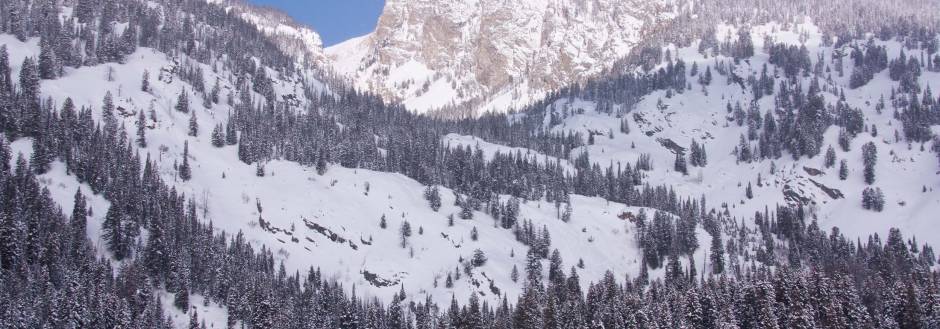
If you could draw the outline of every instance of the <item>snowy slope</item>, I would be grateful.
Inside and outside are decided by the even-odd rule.
[[[475,293],[494,303],[505,294],[512,299],[521,293],[521,285],[511,281],[510,274],[513,264],[523,269],[527,247],[516,241],[512,231],[494,227],[496,221],[484,213],[476,212],[474,220],[455,219],[455,226],[448,226],[448,216],[459,212],[452,191],[442,188],[443,208],[434,213],[423,198],[424,186],[402,175],[334,167],[321,177],[314,169],[281,160],[266,163],[266,177],[256,177],[256,167],[238,161],[236,147],[213,148],[208,131],[217,123],[224,122],[230,109],[222,103],[206,109],[193,102],[191,108],[196,112],[201,132],[199,137],[187,137],[189,116],[172,109],[180,89],[192,93],[192,87],[177,79],[160,79],[152,72],[151,93],[139,91],[140,78],[145,70],[156,72],[176,65],[173,59],[151,49],[141,48],[124,63],[69,69],[61,79],[42,81],[41,92],[59,104],[70,96],[77,106],[91,107],[95,118],[101,117],[101,102],[107,90],[113,93],[116,107],[124,108],[123,125],[133,128],[137,111],[149,111],[152,105],[158,119],[147,132],[148,146],[140,152],[157,160],[162,178],[197,201],[201,216],[222,232],[243,232],[250,243],[270,247],[291,273],[318,266],[326,274],[365,295],[388,300],[403,287],[415,301],[430,296],[439,303],[447,303],[452,294],[463,300]],[[532,220],[536,229],[547,228],[552,237],[552,247],[561,250],[565,270],[583,259],[586,268],[578,270],[585,282],[598,281],[607,270],[635,275],[639,272],[639,252],[634,241],[633,225],[616,217],[622,213],[640,210],[596,198],[572,197],[573,214],[571,222],[563,223],[553,203],[535,202],[523,203],[519,218]],[[56,163],[41,179],[66,211],[79,184],[64,172],[64,164]],[[109,203],[97,195],[89,200],[95,214],[89,221],[89,237],[101,246],[101,225]],[[457,280],[453,288],[444,287],[445,276],[464,270],[460,261],[468,262],[477,248],[483,251],[490,261]],[[16,51],[11,57],[15,73],[24,57],[37,55],[36,39],[22,43],[4,34],[1,40]],[[173,165],[181,160],[184,141],[188,141],[193,179],[187,182],[178,181]],[[448,137],[455,143],[471,143],[490,150],[486,153],[517,151],[545,160],[544,156],[521,149],[508,149],[456,135]],[[403,249],[400,245],[399,226],[407,220],[415,232]],[[278,96],[293,93],[300,86],[288,81],[277,81]],[[24,138],[14,144],[14,152],[30,153],[32,141]],[[479,230],[479,241],[469,238],[472,228]],[[388,222],[387,230],[378,228],[383,214]],[[114,69],[114,82],[106,79],[108,69]],[[212,71],[206,67],[207,78],[215,80]],[[228,73],[220,70],[223,83]],[[82,187],[83,193],[91,194],[88,187]]]
[[[447,217],[459,212],[452,191],[442,187],[443,208],[433,212],[421,195],[425,187],[406,176],[334,166],[322,177],[313,169],[282,160],[265,163],[265,177],[257,177],[254,166],[239,162],[235,147],[214,148],[210,143],[210,128],[225,121],[231,108],[223,103],[207,109],[192,101],[202,133],[197,137],[187,137],[189,116],[173,110],[178,92],[188,90],[191,101],[200,98],[187,83],[157,73],[172,70],[180,60],[143,47],[122,63],[70,69],[60,79],[42,82],[41,91],[58,105],[70,96],[77,106],[90,106],[96,118],[101,116],[101,100],[109,90],[115,97],[116,106],[124,109],[123,125],[133,127],[137,112],[153,109],[158,116],[146,134],[150,145],[140,151],[158,161],[162,178],[197,201],[202,217],[221,231],[244,233],[249,242],[272,249],[290,273],[315,267],[357,292],[387,300],[402,288],[413,301],[429,296],[443,306],[453,295],[462,301],[475,293],[494,303],[504,294],[513,299],[521,292],[521,285],[510,280],[512,266],[524,267],[526,246],[515,240],[512,231],[497,228],[494,219],[478,211],[472,220],[455,219],[451,227]],[[552,107],[577,109],[552,131],[613,131],[613,139],[600,135],[584,149],[597,164],[632,163],[642,154],[650,154],[655,165],[644,180],[652,185],[672,185],[681,197],[707,196],[710,206],[727,205],[722,210],[737,218],[751,217],[755,211],[785,203],[784,185],[817,203],[810,209],[824,227],[839,226],[846,235],[863,237],[875,232],[884,234],[889,227],[899,227],[932,244],[940,243],[940,231],[932,227],[940,204],[940,181],[935,154],[892,138],[897,123],[889,110],[876,114],[873,104],[895,84],[881,71],[871,83],[857,90],[844,89],[848,103],[865,111],[867,125],[876,125],[881,133],[877,138],[864,132],[854,141],[850,152],[839,152],[837,158],[848,160],[851,172],[847,181],[838,180],[835,168],[824,169],[821,157],[796,159],[786,156],[774,162],[777,171],[771,172],[771,162],[737,163],[730,152],[746,129],[728,121],[724,105],[730,101],[750,102],[749,93],[716,74],[714,82],[704,90],[693,81],[693,89],[668,97],[662,90],[646,96],[626,116],[632,128],[631,134],[619,134],[620,119],[596,111],[597,103],[583,100],[559,100]],[[598,281],[607,270],[634,277],[641,271],[634,225],[617,217],[641,210],[601,199],[574,195],[571,200],[574,212],[570,223],[561,221],[554,203],[531,201],[522,204],[520,219],[532,220],[537,230],[544,226],[552,235],[552,247],[560,250],[566,269],[583,260],[585,268],[577,270],[584,283]],[[764,34],[798,45],[803,34],[812,59],[818,53],[832,54],[832,49],[821,45],[819,32],[810,23],[792,30],[771,25],[752,28],[758,54],[734,68],[741,77],[760,70],[768,57],[761,50]],[[889,200],[884,212],[876,213],[861,209],[861,144],[870,141],[878,143],[879,157],[877,186],[884,190]],[[672,171],[673,153],[660,144],[666,138],[686,147],[693,138],[705,143],[710,164],[703,168],[692,167],[688,177]],[[528,149],[507,147],[473,137],[450,134],[441,139],[446,145],[479,148],[488,159],[499,153],[519,153],[540,161],[559,161],[572,172],[571,159],[553,159]],[[76,188],[91,196],[90,190],[65,173],[64,165],[58,162],[40,180],[68,213]],[[377,82],[414,87],[407,81],[437,76],[440,71],[426,62],[413,60],[402,63]],[[375,70],[357,59],[374,55],[361,45],[374,41],[374,34],[337,46],[345,54],[355,54],[337,63],[341,69]],[[8,35],[0,35],[0,43],[9,46],[14,76],[25,57],[38,55],[38,39],[21,42]],[[89,237],[100,246],[101,224],[109,203],[101,197],[92,195],[89,201],[95,212],[89,220]],[[410,98],[405,105],[434,108],[436,97],[451,97],[456,91],[438,79],[429,84],[429,99]],[[489,262],[456,280],[453,288],[444,287],[445,276],[459,273],[477,248],[485,253]],[[277,97],[303,95],[299,76],[274,80]],[[181,160],[184,141],[189,143],[193,180],[178,181],[173,165]],[[715,61],[690,48],[670,49],[687,63],[698,62],[701,71]],[[198,297],[194,301],[203,316],[221,328],[225,310],[213,305],[205,309]],[[220,77],[224,89],[232,89],[230,73],[205,67],[208,82]],[[407,220],[415,233],[402,246],[398,228]],[[925,72],[920,83],[940,88],[940,74]],[[151,92],[140,92],[140,79],[146,69],[151,73]],[[31,140],[22,139],[13,144],[14,152],[30,153]],[[833,200],[819,185],[840,190],[846,197]],[[836,145],[837,130],[827,131],[824,145]],[[755,183],[754,200],[744,197],[744,185]],[[897,56],[900,43],[887,42],[889,57]],[[772,97],[759,100],[762,110],[772,109]],[[831,82],[836,88],[847,85],[848,75]],[[706,264],[703,247],[695,255],[697,264]],[[733,26],[719,27],[721,36],[734,33]],[[185,324],[185,315],[173,314],[177,324]],[[480,238],[475,242],[469,233],[476,227]],[[814,175],[805,167],[822,170],[824,175]],[[829,92],[827,102],[835,102],[839,97]],[[108,70],[114,70],[113,82],[106,79]],[[531,80],[525,80],[519,86],[530,89]],[[514,104],[501,96],[491,100]],[[384,215],[388,228],[378,227]]]
[[[889,98],[892,86],[897,88],[897,82],[891,81],[886,70],[877,74],[874,80],[859,89],[847,88],[852,65],[846,58],[845,77],[834,76],[831,87],[844,88],[847,103],[864,111],[867,126],[876,126],[879,134],[876,138],[866,131],[853,140],[849,152],[843,152],[838,145],[838,127],[833,126],[825,134],[823,153],[830,144],[836,149],[837,159],[847,159],[850,175],[844,182],[838,178],[838,165],[826,170],[823,155],[795,160],[787,154],[778,160],[738,164],[732,152],[742,134],[747,134],[747,126],[740,127],[728,119],[725,104],[739,101],[745,106],[751,102],[751,93],[734,84],[726,84],[723,76],[716,74],[713,82],[704,90],[690,75],[691,89],[667,99],[665,90],[646,95],[626,117],[632,129],[630,135],[619,133],[620,119],[597,111],[595,102],[559,100],[553,108],[584,108],[584,113],[571,116],[553,130],[614,132],[614,137],[598,136],[594,145],[584,146],[593,161],[603,166],[613,163],[632,163],[642,154],[650,154],[655,164],[646,181],[653,185],[665,184],[674,187],[680,195],[695,197],[705,195],[711,205],[727,205],[727,213],[738,218],[751,218],[755,212],[789,203],[784,194],[785,185],[800,195],[815,200],[809,209],[823,227],[838,226],[846,236],[865,238],[874,232],[884,236],[889,228],[896,227],[932,244],[940,243],[940,230],[936,229],[936,214],[940,209],[940,177],[936,154],[930,151],[932,143],[922,145],[895,140],[894,133],[900,127],[891,107],[878,114],[875,107],[880,97]],[[743,77],[759,72],[769,57],[762,50],[765,33],[778,41],[799,46],[801,33],[809,37],[804,41],[814,62],[819,53],[830,56],[834,49],[821,45],[821,35],[813,24],[801,24],[792,30],[772,24],[752,28],[757,55],[737,66],[736,73]],[[880,187],[886,195],[885,212],[878,213],[862,209],[861,194],[866,185],[863,180],[861,146],[870,141],[876,142],[878,153],[875,187]],[[708,167],[689,167],[690,173],[686,176],[672,170],[676,155],[660,143],[660,139],[669,139],[687,149],[693,139],[705,144],[708,155]],[[717,58],[704,58],[695,47],[678,49],[677,56],[690,65],[697,61],[700,73]],[[925,71],[920,79],[921,87],[940,88],[940,73]],[[886,46],[889,60],[898,57],[901,45],[897,42],[875,42]],[[761,113],[774,108],[773,96],[766,96],[759,100]],[[827,194],[823,187],[840,190],[844,197],[835,199]],[[750,182],[754,188],[754,199],[746,199],[745,187]],[[838,95],[830,92],[825,94],[827,104],[838,102]],[[731,33],[732,26],[722,26],[717,30]],[[823,170],[821,175],[812,175],[813,169]],[[804,78],[803,86],[809,86],[809,78]],[[719,55],[718,60],[731,61]],[[777,171],[771,172],[772,161]],[[764,184],[758,184],[758,174]]]

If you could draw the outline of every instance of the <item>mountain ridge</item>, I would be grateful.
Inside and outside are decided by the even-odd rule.
[[[451,107],[471,106],[477,114],[487,110],[505,111],[511,108],[518,108],[542,97],[549,92],[583,78],[594,75],[607,68],[609,63],[626,55],[640,37],[641,30],[649,24],[669,17],[674,10],[670,2],[608,1],[578,2],[552,0],[530,1],[482,1],[447,3],[436,1],[388,1],[374,33],[325,49],[329,58],[344,63],[336,69],[351,79],[355,86],[380,94],[388,101],[400,101],[416,112],[426,112]]]

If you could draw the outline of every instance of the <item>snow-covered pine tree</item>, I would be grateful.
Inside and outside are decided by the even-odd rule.
[[[219,148],[224,147],[226,143],[225,142],[225,135],[223,131],[223,127],[221,123],[218,123],[214,128],[212,132],[211,141],[213,146]]]
[[[146,130],[147,126],[146,125],[146,118],[143,111],[139,111],[137,120],[136,121],[137,135],[136,142],[138,147],[143,148],[147,148]]]
[[[177,102],[175,106],[175,110],[179,112],[186,113],[190,112],[189,103],[189,98],[187,93],[185,89],[183,89],[180,93],[178,97]]]
[[[188,141],[184,141],[184,149],[182,157],[182,161],[178,169],[178,174],[180,178],[184,181],[189,181],[192,177],[191,168],[189,164],[188,157],[189,159]]]
[[[189,121],[189,127],[188,132],[189,136],[193,137],[197,137],[199,133],[199,127],[197,118],[196,111],[192,111]]]
[[[873,142],[865,143],[862,148],[862,152],[864,168],[864,177],[866,184],[870,185],[874,183],[875,179],[875,166],[877,163],[877,148]]]

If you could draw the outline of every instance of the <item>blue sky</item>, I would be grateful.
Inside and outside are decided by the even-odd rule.
[[[325,46],[330,46],[352,38],[366,34],[373,31],[384,6],[385,0],[248,0],[253,4],[269,6],[282,10],[297,20],[314,28],[321,36]]]

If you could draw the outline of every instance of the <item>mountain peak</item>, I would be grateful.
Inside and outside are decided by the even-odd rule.
[[[670,17],[674,7],[665,1],[555,0],[525,1],[486,0],[454,2],[434,0],[414,1],[392,0],[387,3],[374,33],[326,49],[328,57],[337,64],[336,69],[350,78],[357,87],[375,92],[388,100],[402,101],[411,111],[422,112],[442,110],[467,114],[489,110],[504,111],[527,104],[558,88],[599,73],[627,54],[640,39],[642,31],[656,22]]]

